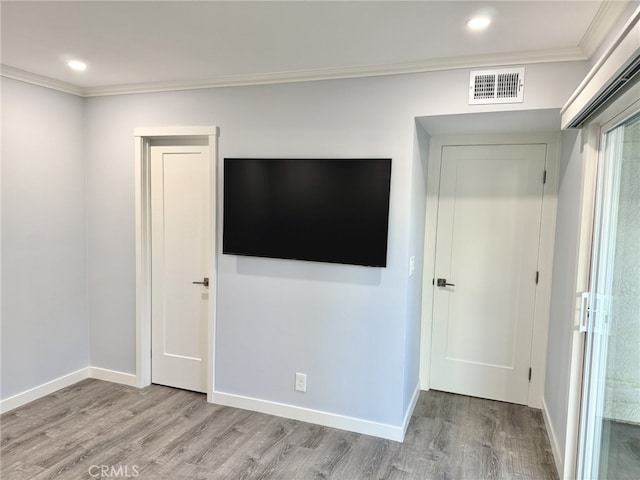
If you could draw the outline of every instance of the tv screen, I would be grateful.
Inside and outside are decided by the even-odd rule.
[[[386,267],[391,165],[391,159],[282,159],[224,158],[223,253],[228,254],[313,261],[380,267]]]

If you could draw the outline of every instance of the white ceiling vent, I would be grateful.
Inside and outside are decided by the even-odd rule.
[[[522,103],[524,90],[524,67],[520,68],[499,69],[478,71],[472,71],[470,76],[469,97],[469,104],[489,104],[512,103]]]

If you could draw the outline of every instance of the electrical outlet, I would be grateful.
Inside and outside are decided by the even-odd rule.
[[[303,373],[296,373],[295,376],[295,390],[301,392],[306,392],[307,386],[307,375]]]

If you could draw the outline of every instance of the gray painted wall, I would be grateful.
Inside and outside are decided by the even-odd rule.
[[[88,149],[88,190],[90,219],[102,219],[89,224],[89,249],[91,260],[89,280],[93,365],[128,372],[134,372],[134,256],[133,163],[132,134],[135,126],[212,124],[220,127],[220,159],[229,156],[376,156],[393,158],[388,267],[384,269],[219,255],[216,362],[216,390],[224,392],[321,410],[394,425],[400,424],[402,415],[407,309],[407,256],[413,137],[413,121],[407,101],[398,102],[377,79],[307,83],[92,99],[87,102]],[[303,395],[293,389],[294,372],[308,373],[308,392]],[[220,188],[223,173],[220,161]]]
[[[415,269],[413,276],[409,278],[407,293],[407,302],[408,314],[405,335],[405,344],[406,358],[404,376],[404,391],[403,412],[407,413],[414,392],[412,389],[416,387],[419,382],[421,323],[423,270],[424,262],[424,241],[426,204],[427,166],[430,138],[422,126],[416,121],[412,169],[411,198],[411,212],[409,228],[409,255],[415,257]],[[409,263],[405,266],[409,270]]]
[[[220,128],[220,156],[388,156],[393,158],[388,268],[381,269],[219,255],[216,362],[216,389],[223,392],[320,410],[399,426],[418,381],[422,238],[423,180],[416,140],[415,116],[497,110],[559,108],[586,73],[584,63],[528,65],[524,105],[469,107],[467,103],[468,71],[462,70],[412,75],[95,98],[86,100],[89,230],[89,286],[92,365],[132,373],[135,368],[135,348],[133,129],[140,126],[215,125]],[[308,373],[308,393],[301,394],[292,390],[295,371]],[[409,255],[416,255],[417,275],[408,281]]]
[[[561,456],[564,457],[567,423],[572,326],[574,320],[577,259],[581,205],[582,175],[582,134],[578,131],[564,131],[562,138],[562,148],[560,168],[557,219],[555,241],[550,317],[544,397],[549,419],[556,436]]]
[[[559,108],[585,75],[586,63],[527,65],[525,103],[512,105],[471,107],[467,105],[468,70],[461,70],[386,77],[91,98],[84,101],[40,88],[45,97],[33,105],[44,118],[57,119],[51,131],[69,129],[76,134],[56,135],[65,148],[78,152],[77,165],[64,181],[64,185],[86,179],[86,188],[74,195],[61,218],[70,220],[63,231],[73,238],[73,263],[83,273],[56,280],[80,297],[72,313],[80,325],[60,336],[49,335],[59,349],[84,359],[76,368],[49,354],[50,365],[41,373],[28,372],[18,392],[87,365],[129,373],[135,373],[134,128],[146,126],[213,125],[220,127],[220,159],[229,156],[388,156],[393,158],[388,268],[381,269],[268,259],[242,258],[218,254],[218,287],[216,363],[216,390],[299,406],[399,426],[418,381],[424,193],[424,135],[416,130],[415,117],[470,112]],[[3,341],[33,354],[20,357],[23,367],[10,358],[7,369],[40,370],[31,339],[3,328]],[[14,109],[21,105],[36,87],[16,86],[12,92]],[[308,373],[308,394],[293,392],[294,372]],[[76,107],[69,119],[55,101],[60,97]],[[24,137],[30,122],[11,122],[16,134]],[[416,255],[415,277],[408,278],[409,256]],[[40,316],[28,329],[39,330],[44,317]],[[30,286],[21,284],[18,293],[24,295]],[[82,163],[82,128],[83,124],[85,155]],[[85,345],[88,325],[90,359]],[[38,218],[36,222],[44,228],[48,219]],[[77,237],[82,241],[82,248],[75,248]],[[47,179],[61,177],[59,170]],[[15,216],[23,219],[21,206]],[[223,174],[220,161],[219,187]]]
[[[85,175],[83,148],[83,100],[75,96],[2,78],[2,291],[1,396],[7,398],[87,366],[89,333],[86,312],[86,282]]]

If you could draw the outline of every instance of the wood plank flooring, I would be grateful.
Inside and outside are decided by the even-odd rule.
[[[248,411],[208,404],[204,395],[155,385],[142,389],[89,379],[0,416],[1,440],[1,480],[53,479],[132,478],[157,480],[234,479],[316,480],[325,479],[349,480],[370,479],[405,480],[424,479],[557,479],[552,454],[540,412],[526,407],[434,391],[421,393],[404,442],[400,443]]]

